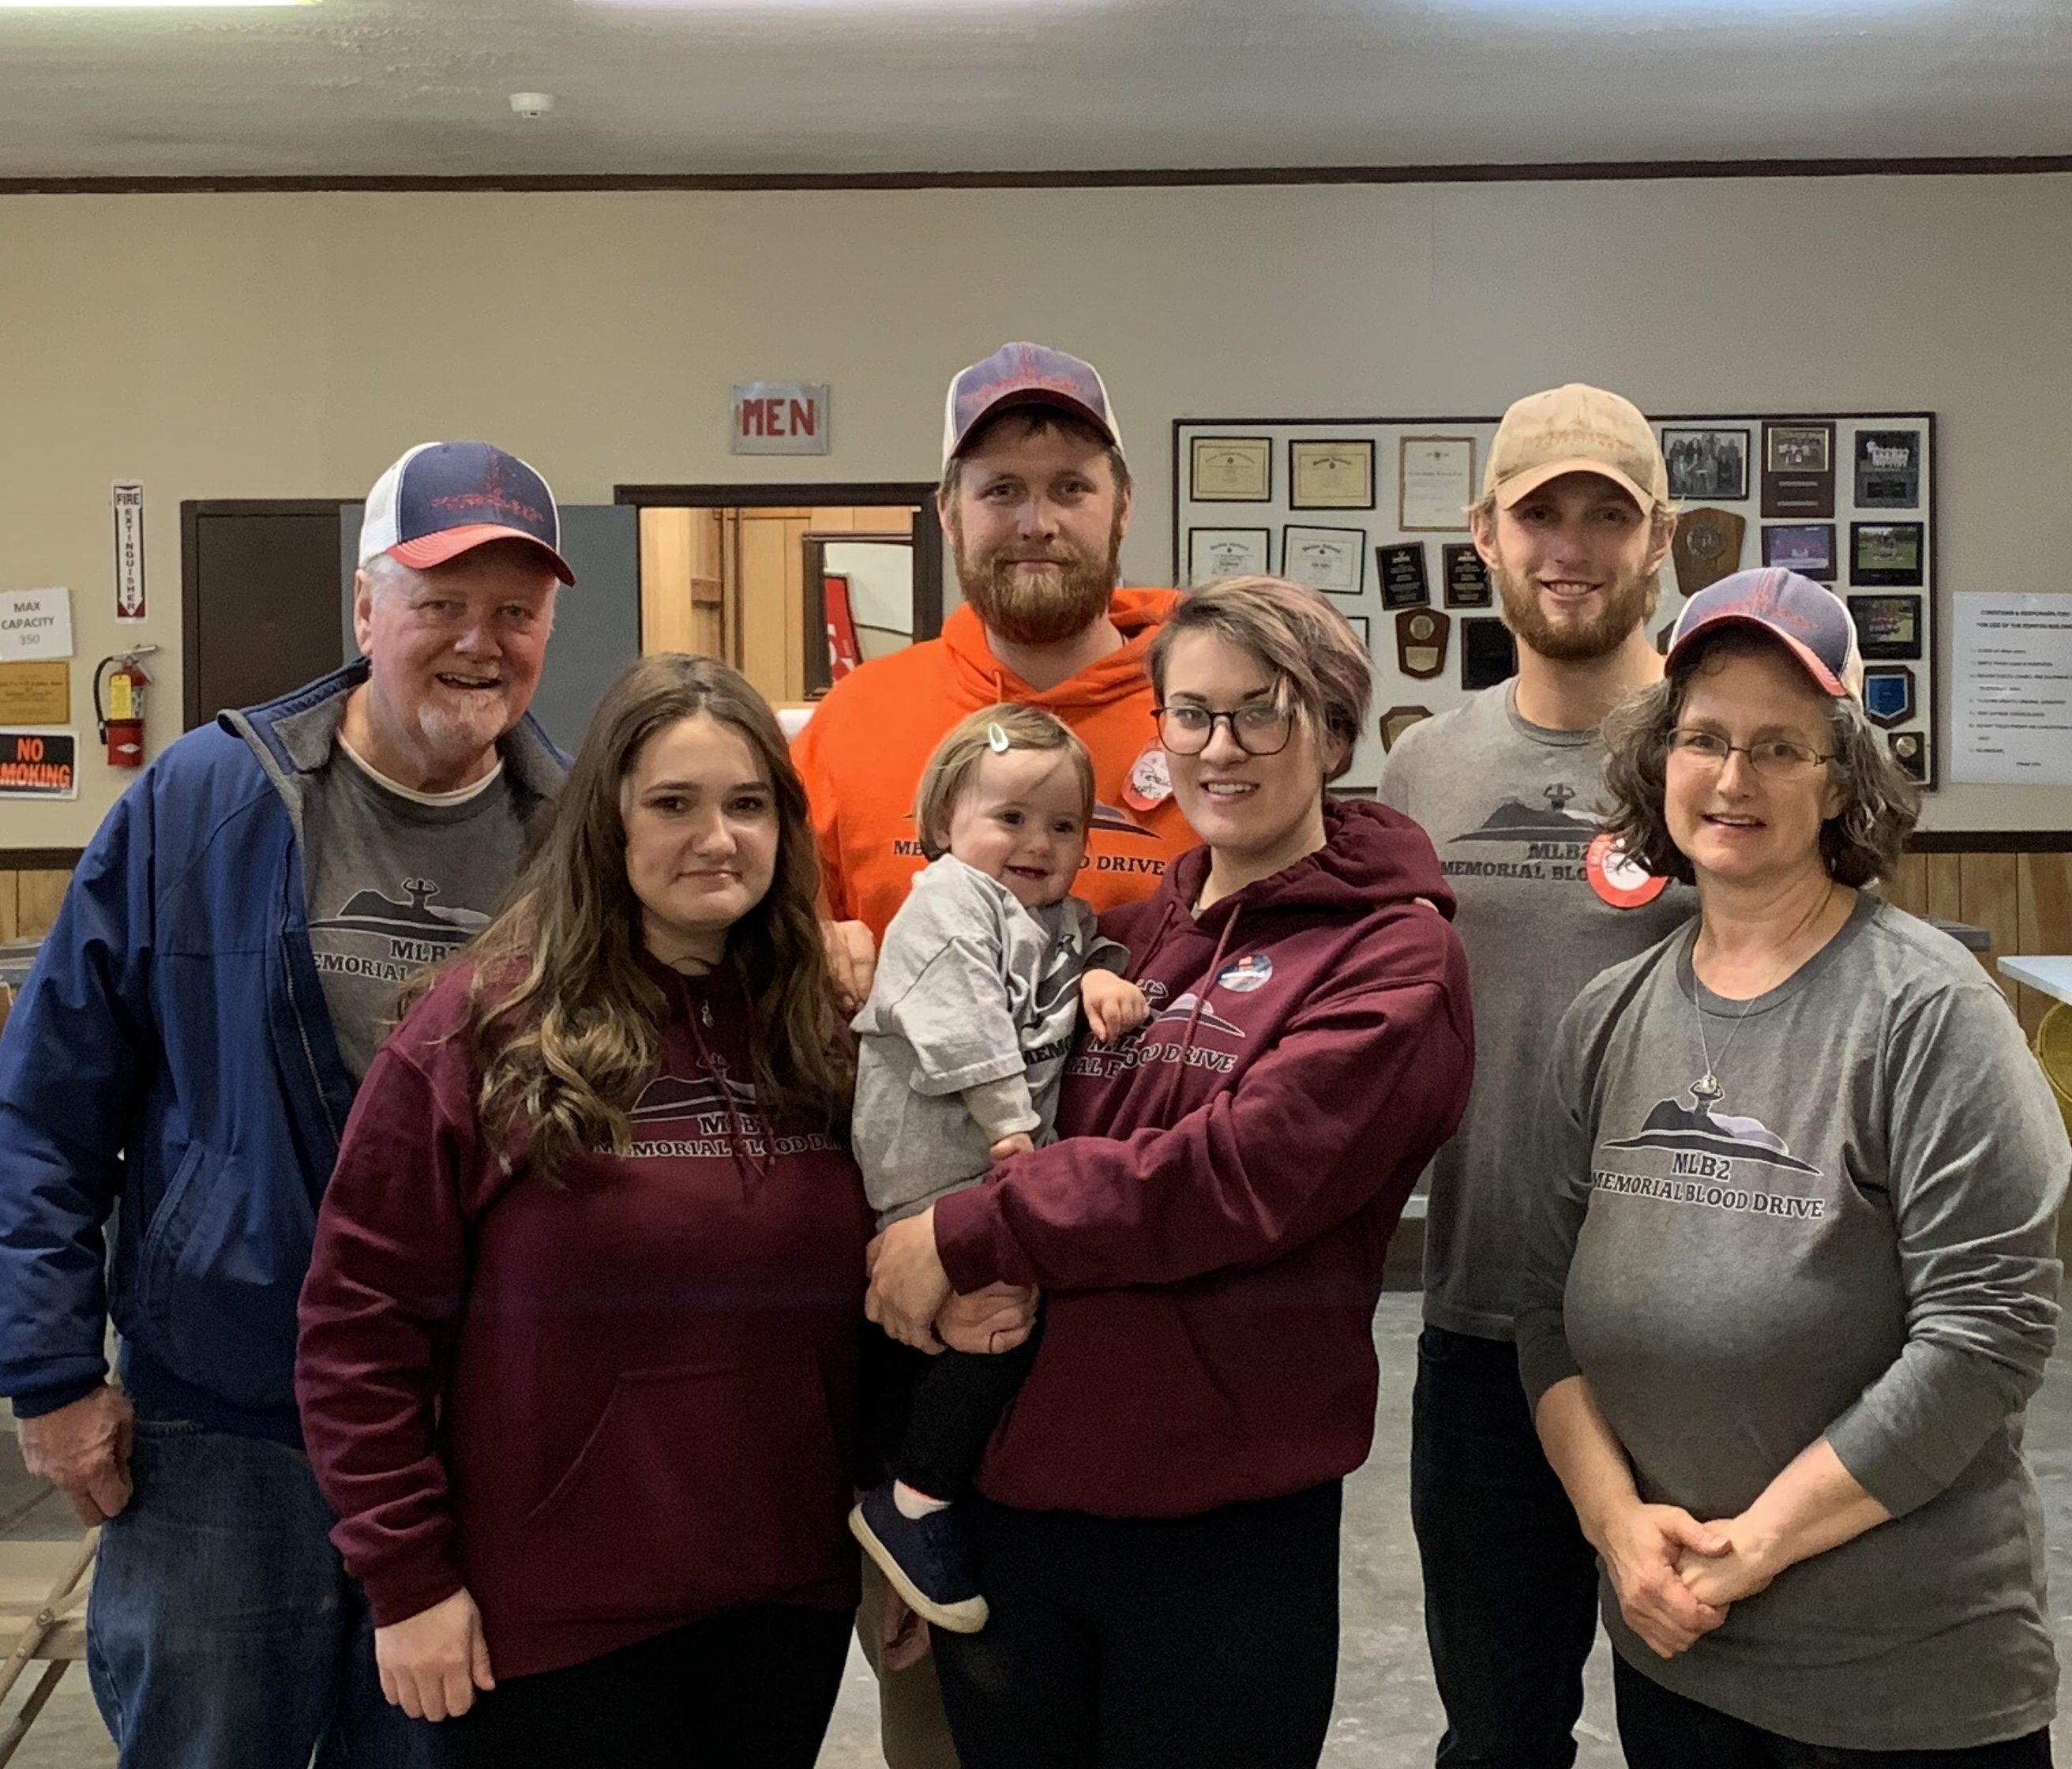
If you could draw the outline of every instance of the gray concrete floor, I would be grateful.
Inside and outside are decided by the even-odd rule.
[[[1431,1685],[1422,1633],[1419,1574],[1408,1519],[1407,1491],[1408,1405],[1419,1302],[1415,1294],[1388,1294],[1377,1314],[1375,1335],[1383,1365],[1382,1395],[1373,1456],[1348,1483],[1343,1551],[1343,1635],[1337,1709],[1324,1761],[1326,1769],[1413,1769],[1429,1762],[1442,1720]],[[2028,1444],[2049,1522],[2053,1606],[2062,1660],[2072,1664],[2072,1346],[2062,1346],[2030,1413]],[[12,1769],[105,1769],[115,1759],[78,1668],[73,1669],[23,1745]],[[855,1654],[820,1761],[821,1769],[883,1769],[877,1741],[874,1685],[868,1669]],[[63,1507],[30,1487],[10,1446],[0,1446],[0,1540],[53,1539],[76,1533]],[[1589,1698],[1580,1733],[1579,1769],[1619,1769],[1602,1639],[1590,1668]],[[2060,1722],[2058,1748],[2072,1752],[2072,1725]]]

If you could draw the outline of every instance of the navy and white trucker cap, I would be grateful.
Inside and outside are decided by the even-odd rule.
[[[413,446],[380,476],[365,501],[358,557],[361,565],[384,553],[413,569],[427,570],[493,540],[513,539],[534,543],[564,583],[574,584],[574,576],[559,552],[559,517],[551,490],[541,475],[524,461],[483,441],[432,442]]]

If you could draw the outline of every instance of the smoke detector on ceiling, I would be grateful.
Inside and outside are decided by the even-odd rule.
[[[545,116],[553,109],[555,101],[553,94],[536,92],[520,92],[509,94],[509,104],[513,112],[520,117],[535,118]]]

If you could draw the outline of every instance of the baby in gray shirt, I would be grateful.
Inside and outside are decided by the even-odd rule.
[[[1051,714],[1004,703],[974,712],[942,740],[923,771],[914,817],[929,863],[886,931],[872,993],[853,1025],[860,1041],[852,1142],[882,1227],[983,1179],[993,1162],[1051,1139],[1058,1096],[1082,1007],[1096,1037],[1112,1041],[1141,1024],[1148,1011],[1143,992],[1120,976],[1127,949],[1099,937],[1092,907],[1072,895],[1093,810],[1093,764],[1082,742]],[[851,1528],[902,1597],[924,1619],[956,1631],[976,1631],[987,1617],[949,1507],[968,1488],[994,1425],[1034,1360],[1035,1339],[1000,1356],[942,1352],[920,1379],[893,1475],[852,1512]]]

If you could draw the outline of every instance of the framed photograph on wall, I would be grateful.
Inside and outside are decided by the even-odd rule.
[[[1375,506],[1375,442],[1365,438],[1293,439],[1289,443],[1289,505],[1297,509],[1372,509]]]
[[[1921,430],[1860,430],[1855,438],[1855,503],[1859,508],[1914,509],[1919,507],[1922,443]]]
[[[1197,585],[1222,577],[1271,574],[1271,533],[1266,529],[1196,528],[1189,529],[1189,583]]]
[[[1749,495],[1748,461],[1752,433],[1747,428],[1663,427],[1660,435],[1671,498],[1730,502],[1745,501]]]
[[[1852,584],[1864,586],[1918,586],[1923,584],[1923,523],[1854,522],[1851,524],[1852,555],[1850,576]]]
[[[1851,594],[1847,599],[1848,607],[1856,625],[1860,653],[1867,660],[1922,661],[1924,653],[1922,599],[1919,594]]]
[[[1190,496],[1197,502],[1268,502],[1272,500],[1272,465],[1275,445],[1268,437],[1198,437],[1193,438],[1190,462]]]
[[[1291,580],[1331,594],[1358,595],[1362,590],[1366,536],[1364,529],[1290,525],[1284,527],[1282,545],[1283,575]]]
[[[1831,518],[1836,514],[1833,456],[1834,422],[1808,420],[1766,422],[1763,427],[1763,455],[1760,514],[1766,518]]]
[[[1762,529],[1762,563],[1766,566],[1782,567],[1815,581],[1832,582],[1836,574],[1835,524],[1767,525]]]

